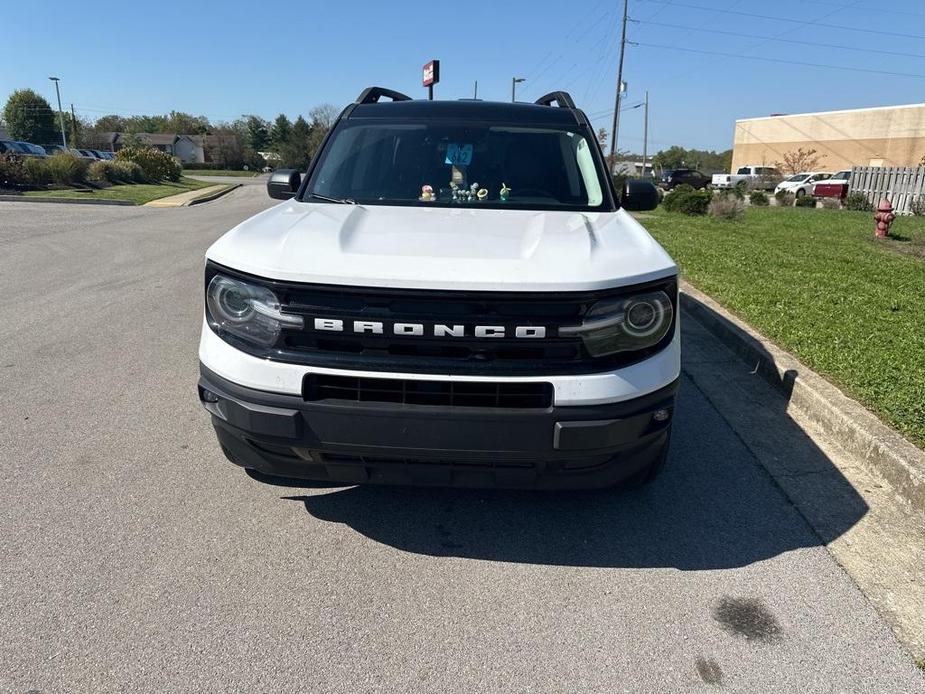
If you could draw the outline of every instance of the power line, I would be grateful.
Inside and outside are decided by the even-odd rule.
[[[894,38],[898,37],[925,40],[925,35],[908,34],[891,31],[823,23],[811,20],[799,20],[786,17],[762,15],[739,11],[673,1],[669,3],[674,7],[680,7],[729,15],[734,15],[758,19],[783,22],[816,27],[822,27],[869,34],[875,34],[889,36]],[[641,1],[657,4],[668,4],[668,0],[643,0]]]
[[[799,0],[802,5],[806,3],[837,8],[838,12],[849,10],[856,12],[861,12],[882,15],[886,14],[891,15],[899,15],[917,17],[925,17],[925,14],[884,7],[873,8],[853,7],[845,8],[841,2],[827,2],[823,0]]]
[[[895,72],[862,68],[842,66],[772,58],[760,56],[694,49],[668,45],[636,42],[632,45],[650,48],[654,48],[723,57],[729,57],[777,63],[855,72],[860,72],[910,78],[925,79],[925,75],[921,74]]]
[[[697,27],[646,20],[629,20],[636,23],[676,29],[732,36],[743,38],[780,42],[824,48],[847,50],[868,53],[925,59],[925,54],[920,54],[874,49],[843,45],[821,43],[817,42],[782,38],[778,36],[766,36],[722,30]]]

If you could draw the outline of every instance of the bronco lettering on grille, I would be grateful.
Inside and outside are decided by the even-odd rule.
[[[346,321],[342,319],[322,318],[315,317],[311,323],[316,331],[347,332],[358,334],[382,335],[387,333],[399,336],[427,336],[457,338],[467,337],[486,338],[500,338],[509,337],[508,327],[497,325],[481,325],[469,326],[457,324],[438,324],[426,325],[422,323],[367,321]],[[513,326],[513,337],[526,339],[546,337],[546,326]]]

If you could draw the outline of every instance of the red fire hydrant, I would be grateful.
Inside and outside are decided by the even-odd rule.
[[[891,202],[887,199],[883,199],[878,207],[878,211],[874,218],[877,223],[875,234],[877,238],[885,238],[889,235],[890,227],[896,217]]]

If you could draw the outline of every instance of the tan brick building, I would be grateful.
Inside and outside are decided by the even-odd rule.
[[[833,171],[854,166],[916,166],[925,158],[925,104],[911,105],[776,116],[738,120],[736,124],[732,170],[748,164],[767,165],[782,161],[784,153],[798,149],[816,149],[823,157],[820,168]]]

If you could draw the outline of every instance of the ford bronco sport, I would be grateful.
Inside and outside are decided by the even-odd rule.
[[[647,482],[663,467],[668,449],[680,368],[677,268],[670,257],[626,210],[654,208],[658,197],[652,184],[630,181],[618,197],[588,118],[565,92],[553,92],[532,104],[415,100],[386,88],[372,87],[342,112],[305,174],[277,170],[268,181],[269,195],[286,201],[239,224],[211,246],[206,255],[199,397],[211,416],[222,450],[233,463],[266,475],[337,482],[545,488],[582,488]]]

